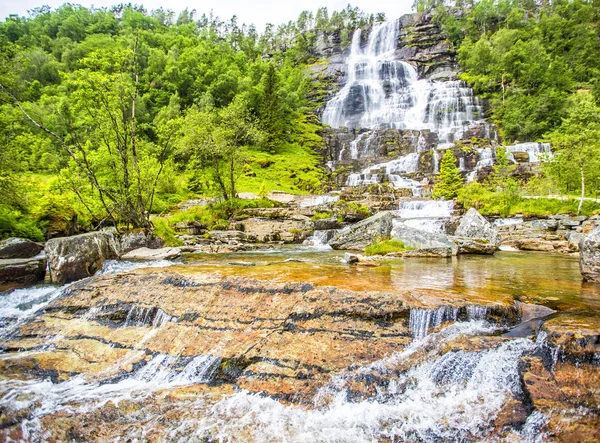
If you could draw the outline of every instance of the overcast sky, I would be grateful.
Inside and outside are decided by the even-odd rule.
[[[70,3],[87,6],[106,7],[121,3],[142,3],[148,11],[161,7],[179,12],[185,8],[196,9],[198,16],[205,12],[213,11],[221,20],[227,20],[234,15],[238,15],[238,23],[254,24],[261,31],[266,23],[282,24],[290,20],[295,20],[302,10],[310,10],[314,12],[320,7],[326,6],[331,11],[344,8],[348,4],[348,0],[305,0],[301,1],[277,0],[149,0],[142,1],[128,0],[119,1],[115,0],[85,0],[79,1],[75,0]],[[367,13],[385,12],[388,18],[396,18],[411,11],[413,0],[353,0],[351,4],[359,7]],[[63,4],[66,0],[1,0],[0,5],[0,18],[3,19],[10,14],[17,14],[21,16],[27,16],[27,11],[45,4],[55,8]]]

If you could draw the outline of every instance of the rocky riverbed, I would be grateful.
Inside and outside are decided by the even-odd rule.
[[[340,441],[531,440],[592,441],[598,439],[598,357],[600,332],[598,286],[581,282],[577,260],[562,256],[499,252],[494,256],[465,256],[443,259],[412,258],[386,261],[376,268],[364,268],[342,264],[343,253],[311,247],[289,246],[243,253],[190,255],[150,268],[132,269],[140,263],[108,261],[99,275],[59,288],[22,289],[5,299],[12,307],[3,311],[0,398],[3,439],[63,441],[134,439],[149,441]]]

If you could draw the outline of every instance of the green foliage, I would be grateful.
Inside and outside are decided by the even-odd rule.
[[[175,234],[175,231],[169,226],[169,222],[165,218],[157,217],[152,220],[153,228],[154,226],[153,233],[164,241],[165,246],[173,247],[177,246],[181,246],[184,244],[182,240],[178,239]]]
[[[0,205],[0,239],[11,237],[18,237],[25,238],[36,241],[44,241],[44,236],[41,230],[34,221],[26,217],[21,213],[19,211],[13,210],[3,205]]]
[[[228,225],[229,220],[237,218],[242,210],[252,208],[272,208],[278,206],[277,202],[264,198],[250,200],[248,199],[239,199],[235,198],[202,206],[197,206],[184,211],[174,213],[169,219],[169,224],[173,225],[180,222],[187,222],[194,221],[199,222],[204,225],[210,230],[219,229],[225,229]]]
[[[463,178],[456,163],[456,159],[451,149],[447,149],[442,158],[440,165],[440,172],[438,176],[438,181],[435,183],[432,195],[435,198],[454,199],[463,185]]]
[[[435,8],[434,17],[442,26],[457,48],[459,62],[465,73],[460,77],[474,87],[475,92],[490,99],[491,107],[491,119],[500,127],[500,133],[505,139],[526,141],[538,139],[561,125],[561,119],[569,109],[568,99],[580,86],[596,91],[600,74],[600,60],[597,49],[600,45],[600,9],[595,1],[579,0],[568,0],[556,2],[525,2],[514,0],[481,0],[473,2],[457,2],[455,7],[446,6],[443,2],[428,0],[418,0],[415,5],[420,8]]]
[[[365,253],[367,256],[380,255],[385,255],[389,253],[402,252],[413,249],[415,248],[408,247],[401,241],[393,239],[387,240],[379,240],[374,242],[370,245],[365,248]]]

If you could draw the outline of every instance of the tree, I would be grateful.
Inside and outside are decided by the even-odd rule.
[[[282,131],[281,127],[284,122],[281,110],[282,110],[281,101],[278,92],[278,83],[277,74],[273,63],[271,62],[268,66],[267,70],[262,79],[262,86],[263,94],[259,109],[260,123],[265,135],[264,140],[266,148],[272,153],[274,153],[281,141]]]
[[[220,110],[209,108],[201,110],[196,107],[190,109],[186,116],[184,125],[185,129],[180,142],[180,149],[191,157],[199,161],[202,166],[210,170],[222,197],[226,200],[237,197],[236,182],[236,176],[244,146],[259,144],[263,137],[257,123],[251,115],[246,102],[242,98],[237,98],[228,106]]]
[[[586,193],[586,183],[593,180],[598,184],[598,169],[600,165],[600,108],[595,102],[591,93],[587,91],[581,91],[573,97],[567,115],[563,120],[561,126],[551,134],[550,139],[556,154],[549,169],[550,174],[558,178],[561,183],[568,183],[567,177],[575,173],[579,178],[580,202],[577,211],[580,213]]]
[[[440,166],[440,172],[438,176],[438,180],[435,185],[432,196],[435,198],[454,199],[463,185],[463,178],[457,166],[455,157],[451,149],[447,149],[442,158]]]

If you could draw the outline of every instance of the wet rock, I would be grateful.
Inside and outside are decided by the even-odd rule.
[[[466,214],[461,220],[455,232],[454,238],[459,248],[459,253],[493,254],[500,244],[500,239],[497,231],[476,209],[470,208]]]
[[[519,302],[521,301],[516,301],[515,304],[519,310],[522,322],[526,322],[533,319],[545,317],[551,314],[556,312],[556,311],[547,307],[540,305],[525,303]]]
[[[600,283],[600,226],[594,229],[581,240],[579,245],[580,255],[579,262],[582,275],[584,280],[596,283]]]
[[[29,258],[7,259],[0,259],[0,286],[9,284],[30,285],[44,280],[46,272],[47,259],[43,257],[41,258]]]
[[[328,217],[330,218],[323,219],[313,220],[314,225],[314,229],[319,231],[324,230],[329,230],[340,229],[343,225],[338,221],[337,217]]]
[[[243,228],[243,232],[253,237],[259,242],[263,243],[281,241],[285,243],[301,243],[310,236],[314,229],[313,221],[308,217],[303,215],[295,214],[286,219],[274,219],[252,218],[242,221]]]
[[[165,260],[172,259],[178,257],[181,253],[181,249],[176,247],[171,247],[156,249],[152,249],[143,247],[133,250],[122,256],[122,259],[131,260]]]
[[[98,231],[74,236],[52,239],[47,242],[45,248],[52,281],[61,284],[67,283],[93,275],[102,267],[104,260],[119,258],[119,247],[112,231]]]
[[[376,260],[376,258],[366,257],[362,255],[358,254],[345,253],[344,255],[343,262],[352,265],[372,267],[376,267],[381,265]]]
[[[385,211],[377,214],[339,231],[334,238],[330,240],[328,244],[334,249],[363,250],[378,238],[385,238],[389,237],[392,230],[392,224],[393,216],[391,212]]]
[[[440,257],[445,258],[452,257],[453,253],[453,249],[450,247],[433,247],[431,248],[424,248],[412,250],[401,252],[397,252],[386,254],[385,257],[426,257],[433,258]]]
[[[553,241],[548,241],[537,239],[531,238],[533,239],[521,239],[516,241],[516,245],[518,249],[532,251],[550,252],[554,252],[555,249]]]
[[[450,237],[444,234],[432,233],[420,230],[401,224],[396,224],[391,232],[391,236],[392,238],[403,242],[405,246],[413,248],[417,250],[440,250],[444,251],[450,248],[452,255],[456,255],[458,252],[458,247],[454,241],[452,241]]]
[[[127,232],[121,235],[119,239],[120,248],[119,252],[121,255],[129,252],[135,249],[144,248],[155,249],[162,248],[165,242],[160,238],[154,235],[151,231],[141,230],[136,230]]]
[[[43,246],[35,242],[26,239],[18,238],[8,238],[8,239],[0,241],[0,259],[13,259],[34,257],[42,251]]]
[[[182,234],[195,235],[199,235],[204,234],[206,230],[206,226],[200,222],[194,221],[189,221],[187,222],[179,222],[174,225],[174,230],[178,233]]]

